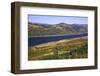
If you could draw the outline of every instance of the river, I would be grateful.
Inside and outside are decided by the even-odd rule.
[[[79,34],[69,35],[65,35],[61,36],[63,35],[59,36],[51,36],[37,37],[29,37],[28,40],[28,46],[30,47],[36,45],[45,43],[50,42],[62,40],[67,39],[77,38],[87,36],[89,34],[86,33],[82,33],[84,34]]]

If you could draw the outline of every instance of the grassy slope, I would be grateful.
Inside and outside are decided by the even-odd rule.
[[[87,39],[74,39],[76,40],[67,41],[67,40],[63,42],[57,43],[55,43],[55,42],[50,45],[50,44],[45,46],[39,47],[31,47],[29,48],[28,57],[29,60],[43,60],[58,59],[74,59],[79,58],[77,59],[82,58],[87,58],[87,47],[88,47],[87,43]]]
[[[64,35],[64,34],[79,34],[79,33],[86,33],[87,32],[86,27],[84,28],[82,26],[81,27],[80,26],[71,26],[71,25],[67,25],[67,24],[65,26],[61,26],[60,24],[56,26],[55,25],[49,26],[48,27],[44,27],[40,25],[33,25],[33,24],[30,24],[28,25],[28,36],[45,36],[45,35]],[[65,27],[66,26],[66,27]]]

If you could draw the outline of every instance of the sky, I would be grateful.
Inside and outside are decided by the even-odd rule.
[[[88,17],[84,17],[70,16],[57,16],[43,15],[28,15],[28,22],[35,23],[39,23],[52,24],[64,23],[71,24],[88,24]]]

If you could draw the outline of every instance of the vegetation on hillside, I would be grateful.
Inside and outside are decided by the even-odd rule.
[[[40,47],[37,46],[29,47],[28,56],[28,60],[43,60],[58,59],[76,59],[83,58],[87,58],[88,53],[87,49],[88,49],[87,39],[81,38],[79,39],[72,40],[68,41],[66,40],[63,42],[58,42],[60,43],[55,42],[47,45],[47,44],[44,46],[38,46]]]
[[[51,35],[60,35],[69,34],[73,34],[86,33],[87,31],[87,24],[69,24],[63,23],[55,24],[49,25],[51,24],[42,24],[36,23],[38,24],[34,23],[28,23],[28,36],[38,36]]]

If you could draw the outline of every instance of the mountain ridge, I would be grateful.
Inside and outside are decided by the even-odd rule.
[[[87,26],[87,24],[69,24],[65,23],[51,24],[37,23],[28,23],[28,35],[31,36],[37,36],[50,35],[57,35],[61,34],[59,35],[68,34],[73,34],[86,33],[88,31]]]

